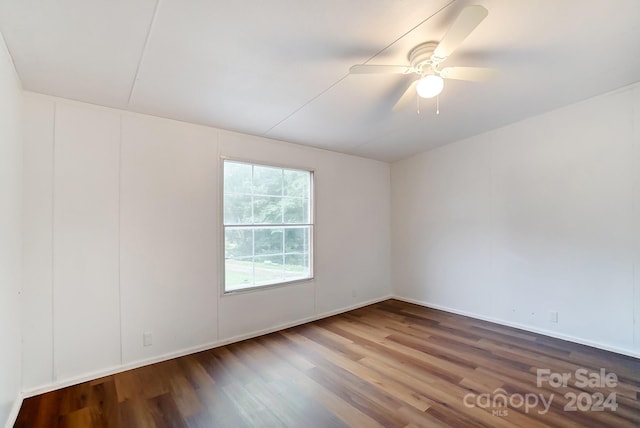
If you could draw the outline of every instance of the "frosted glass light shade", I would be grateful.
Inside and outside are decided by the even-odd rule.
[[[421,78],[416,87],[417,92],[420,97],[425,98],[431,98],[439,95],[442,91],[444,87],[444,80],[440,76],[434,75],[428,75]]]

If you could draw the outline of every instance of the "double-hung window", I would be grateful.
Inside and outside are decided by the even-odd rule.
[[[223,181],[224,277],[224,292],[229,292],[313,278],[312,250],[313,246],[313,172],[306,170],[285,168],[228,160],[223,160]]]

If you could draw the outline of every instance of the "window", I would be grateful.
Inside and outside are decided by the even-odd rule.
[[[312,255],[313,225],[312,200],[313,173],[309,171],[260,165],[228,160],[223,161],[223,170],[224,286],[224,291],[228,292],[313,278]]]

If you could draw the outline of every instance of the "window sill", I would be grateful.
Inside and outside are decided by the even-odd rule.
[[[264,285],[260,285],[233,290],[225,291],[222,292],[222,296],[228,296],[256,292],[256,291],[269,290],[276,288],[280,288],[303,283],[311,282],[315,280],[315,277],[311,276],[313,277],[304,278]]]

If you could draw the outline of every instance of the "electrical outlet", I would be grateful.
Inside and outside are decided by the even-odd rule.
[[[550,311],[550,317],[549,319],[551,323],[558,323],[558,312],[556,311]]]
[[[148,347],[146,346],[151,346],[153,341],[152,338],[152,333],[150,332],[147,332],[143,333],[143,346]]]
[[[353,289],[352,292],[352,297],[355,298],[357,297],[357,290]]]

